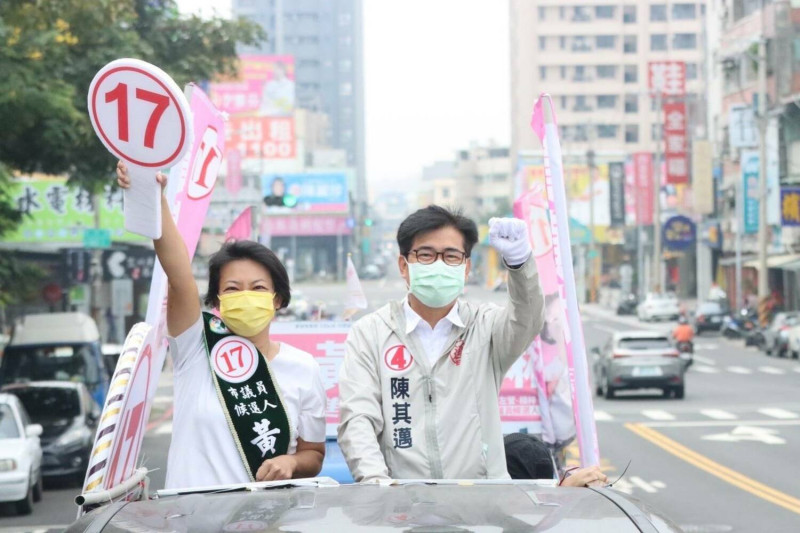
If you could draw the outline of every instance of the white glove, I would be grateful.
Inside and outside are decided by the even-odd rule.
[[[489,222],[489,244],[500,253],[508,266],[517,267],[525,263],[530,257],[532,252],[526,224],[521,220],[513,218],[492,218]]]

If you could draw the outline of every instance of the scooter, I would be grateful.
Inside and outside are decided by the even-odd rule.
[[[747,308],[743,308],[738,313],[724,317],[720,331],[724,337],[733,339],[736,338],[750,338],[757,328],[757,317],[756,312]]]
[[[632,315],[636,314],[637,307],[639,302],[637,297],[634,293],[629,293],[622,298],[619,302],[616,311],[617,315]]]
[[[693,342],[689,341],[681,341],[676,343],[676,348],[679,352],[679,356],[684,363],[684,369],[688,369],[693,363],[693,355],[694,351]]]

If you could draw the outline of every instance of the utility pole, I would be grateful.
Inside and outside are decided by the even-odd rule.
[[[744,227],[744,184],[742,180],[738,180],[735,188],[736,224],[737,229],[735,243],[735,279],[736,301],[736,310],[743,309],[742,278],[742,238]]]
[[[590,147],[586,153],[586,159],[589,176],[589,193],[590,227],[590,239],[588,257],[589,259],[588,264],[590,284],[590,302],[596,302],[596,279],[595,266],[596,260],[595,231],[595,209],[594,205],[595,195],[595,153]]]
[[[661,214],[660,198],[661,178],[661,168],[663,132],[662,116],[663,112],[662,107],[662,94],[660,89],[657,89],[655,97],[656,98],[657,124],[658,137],[656,143],[656,150],[654,164],[654,209],[653,230],[654,236],[653,269],[653,291],[658,293],[663,292],[662,281],[662,271]]]
[[[758,45],[758,116],[759,140],[759,193],[758,256],[758,296],[760,302],[769,296],[768,270],[767,263],[767,162],[766,143],[768,119],[767,114],[767,71],[766,40],[763,27],[764,13],[764,4],[762,1],[762,30]]]

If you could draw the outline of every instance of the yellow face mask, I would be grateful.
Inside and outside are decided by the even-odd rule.
[[[261,332],[271,322],[275,315],[274,294],[269,292],[244,290],[219,295],[220,307],[220,313],[225,325],[238,335],[245,337],[252,337]]]

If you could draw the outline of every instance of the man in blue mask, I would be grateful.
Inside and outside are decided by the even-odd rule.
[[[508,279],[509,301],[506,307],[458,300],[470,271],[470,254],[479,237],[474,221],[439,206],[429,206],[410,215],[398,228],[399,268],[410,292],[404,300],[390,303],[355,323],[347,339],[345,358],[339,374],[340,408],[339,443],[356,482],[396,479],[459,479],[508,478],[497,395],[504,375],[540,331],[543,323],[543,297],[525,223],[516,219],[490,219],[489,243],[501,254],[509,271]]]

